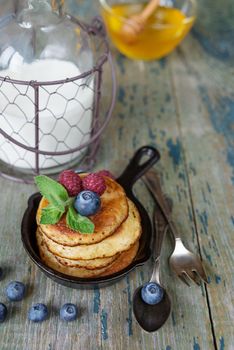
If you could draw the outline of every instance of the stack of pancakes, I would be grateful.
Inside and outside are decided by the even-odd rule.
[[[141,232],[140,216],[134,204],[127,198],[124,190],[118,183],[109,177],[105,177],[106,189],[104,193],[101,197],[101,209],[94,215],[90,217],[95,226],[95,231],[91,234],[84,234],[74,231],[67,226],[65,214],[57,224],[40,224],[41,211],[50,203],[43,197],[39,205],[37,213],[37,223],[38,227],[36,233],[37,241],[41,258],[45,264],[55,270],[63,273],[67,275],[86,278],[100,276],[107,276],[122,270],[132,262],[137,254]]]

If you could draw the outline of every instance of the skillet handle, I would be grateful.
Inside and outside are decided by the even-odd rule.
[[[160,158],[160,154],[157,149],[151,146],[144,146],[140,148],[136,151],[136,152],[126,168],[118,179],[118,183],[123,186],[125,190],[130,190],[136,181],[146,173]],[[144,157],[148,157],[148,159],[142,162],[143,158],[146,158]]]

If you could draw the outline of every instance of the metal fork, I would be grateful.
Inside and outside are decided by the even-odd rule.
[[[199,257],[193,253],[188,250],[184,245],[170,216],[170,211],[171,211],[162,191],[159,178],[156,172],[151,169],[144,176],[143,180],[147,187],[150,191],[164,216],[165,220],[168,224],[171,232],[174,238],[175,244],[174,250],[169,258],[169,262],[172,269],[181,280],[189,286],[191,281],[194,281],[197,285],[201,285],[201,281],[208,283],[207,277],[201,261]]]

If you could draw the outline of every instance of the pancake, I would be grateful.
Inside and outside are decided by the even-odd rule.
[[[60,257],[75,260],[87,260],[99,258],[113,257],[115,255],[124,251],[127,251],[139,238],[141,234],[141,229],[140,216],[137,209],[133,203],[128,199],[129,214],[128,217],[116,231],[116,232],[111,235],[101,242],[89,245],[79,245],[71,247],[62,245],[55,242],[47,237],[46,231],[41,232],[50,252]]]
[[[95,226],[95,230],[93,234],[82,234],[71,229],[66,224],[66,218],[64,214],[57,224],[50,225],[40,224],[41,211],[50,203],[44,198],[41,199],[37,213],[37,223],[43,233],[50,239],[59,244],[70,246],[75,246],[85,244],[92,244],[100,242],[115,232],[128,216],[128,204],[126,195],[124,189],[115,181],[109,177],[105,177],[106,189],[104,193],[101,197],[101,209],[94,215],[90,217]]]
[[[60,264],[68,267],[72,267],[83,268],[91,270],[108,266],[118,258],[119,254],[117,254],[112,257],[106,258],[100,258],[89,260],[73,260],[60,257],[57,256],[57,260],[58,260]],[[42,235],[39,230],[40,229],[37,229],[36,234],[36,238],[37,240],[39,248],[40,246],[40,245],[43,240]]]
[[[43,262],[48,266],[57,271],[73,277],[89,278],[110,275],[114,273],[118,272],[122,270],[130,264],[134,259],[137,253],[139,245],[139,241],[135,242],[132,247],[128,250],[120,254],[116,261],[107,267],[101,269],[89,270],[82,268],[71,267],[67,267],[59,263],[58,259],[49,251],[46,245],[43,241],[41,236],[39,235],[38,241],[39,245],[40,255]]]
[[[52,268],[52,269],[70,276],[85,278],[90,277],[94,277],[105,271],[108,267],[109,266],[100,269],[90,270],[84,268],[70,267],[62,265],[58,260],[56,256],[55,256],[49,251],[47,246],[45,242],[43,240],[41,235],[39,235],[38,238],[38,244],[39,248],[40,256],[42,260],[48,267]]]
[[[131,264],[135,257],[138,251],[139,245],[139,241],[138,241],[133,244],[133,245],[129,250],[120,254],[119,258],[115,259],[117,260],[111,264],[108,269],[107,269],[98,276],[106,276],[111,275],[120,271],[124,269]]]

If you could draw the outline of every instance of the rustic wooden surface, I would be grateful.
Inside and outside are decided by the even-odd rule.
[[[192,33],[175,52],[165,59],[148,63],[130,61],[113,50],[118,82],[118,97],[112,120],[104,134],[96,168],[109,168],[118,175],[136,149],[142,145],[149,144],[158,147],[162,156],[157,168],[161,175],[164,190],[174,200],[173,217],[188,247],[200,254],[208,271],[210,285],[186,287],[172,274],[167,265],[167,258],[171,251],[171,241],[166,239],[163,254],[163,280],[171,296],[173,305],[171,316],[163,328],[154,334],[148,334],[139,327],[132,314],[132,296],[135,288],[147,280],[151,271],[151,262],[129,274],[126,278],[108,288],[76,291],[59,285],[46,278],[34,265],[26,255],[20,239],[20,223],[29,195],[35,191],[35,186],[21,185],[0,178],[1,197],[0,212],[0,265],[5,269],[5,277],[0,283],[0,301],[6,303],[9,309],[8,321],[0,325],[0,350],[91,350],[95,349],[174,350],[230,350],[234,349],[233,325],[234,321],[233,241],[234,223],[234,91],[233,47],[226,37],[222,40],[217,27],[213,32],[216,38],[213,42],[212,30],[207,30],[212,23],[200,18]],[[20,280],[26,283],[28,288],[27,298],[19,303],[8,303],[3,289],[10,280]],[[44,302],[50,307],[50,318],[42,324],[32,324],[27,319],[27,310],[34,302]],[[89,18],[97,12],[97,2],[68,0],[65,6],[75,14]],[[81,308],[78,322],[67,324],[58,319],[58,309],[65,302],[74,302]],[[152,211],[153,204],[143,184],[139,182],[136,187],[136,192],[147,208]],[[231,9],[222,20],[231,17]],[[210,1],[206,1],[208,11]]]

